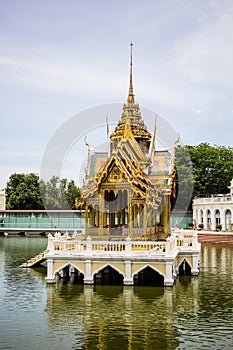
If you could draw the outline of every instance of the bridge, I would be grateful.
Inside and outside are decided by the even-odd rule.
[[[50,232],[54,233],[58,231],[58,230],[58,228],[46,228],[40,227],[36,228],[26,227],[0,227],[0,236],[27,236],[47,236]],[[64,227],[64,228],[59,229],[59,233],[60,232],[64,234],[68,232],[75,232],[80,235],[84,233],[84,229],[82,228],[76,228],[78,229],[67,227],[69,228]]]

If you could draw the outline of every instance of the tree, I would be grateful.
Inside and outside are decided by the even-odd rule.
[[[75,202],[77,201],[79,202],[81,197],[81,193],[80,188],[79,188],[75,185],[74,180],[72,180],[68,183],[66,193],[66,197],[67,201],[72,209],[75,209]]]
[[[43,205],[41,199],[39,188],[39,176],[33,173],[25,174],[19,174],[15,173],[10,176],[6,186],[6,209],[19,210],[25,209],[23,210],[32,209],[42,209]]]
[[[73,179],[69,181],[65,178],[60,180],[59,177],[53,176],[50,180],[46,182],[43,180],[40,181],[40,189],[43,203],[46,209],[62,209],[64,210],[75,209],[75,199],[80,200],[80,190],[75,184]]]
[[[192,160],[193,167],[194,171],[194,196],[200,197],[204,197],[220,193],[224,194],[230,192],[228,187],[233,176],[233,149],[229,147],[217,146],[211,146],[207,143],[203,143],[197,146],[188,146],[189,153]]]
[[[229,188],[230,182],[233,177],[233,148],[221,146],[212,146],[207,143],[202,143],[197,146],[178,146],[176,152],[176,177],[178,193],[182,198],[186,198],[188,193],[189,187],[193,186],[192,197],[191,199],[195,197],[206,197],[220,193],[224,194],[229,192]],[[182,201],[176,204],[179,208],[186,209],[183,205]],[[191,208],[191,201],[190,203],[190,210]]]
[[[186,146],[178,146],[176,150],[176,157],[175,161],[176,171],[176,198],[174,202],[174,199],[172,205],[173,209],[186,209],[184,210],[190,209],[193,196],[194,179],[193,172],[193,166],[192,161],[190,155]]]
[[[6,187],[6,208],[12,210],[16,209],[21,210],[29,210],[52,209],[56,210],[62,209],[64,210],[75,209],[75,200],[80,200],[80,189],[75,185],[74,180],[60,179],[59,177],[53,176],[49,181],[39,180],[39,176],[33,173],[27,174],[18,174],[16,173],[11,175]]]

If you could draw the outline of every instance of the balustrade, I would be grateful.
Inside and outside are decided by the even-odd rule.
[[[171,236],[165,241],[139,241],[131,240],[129,237],[122,241],[92,240],[90,236],[85,240],[79,240],[65,237],[58,234],[48,236],[48,246],[47,251],[56,255],[73,254],[82,255],[97,254],[124,255],[138,255],[147,253],[150,254],[161,254],[168,255],[173,253],[178,249],[194,249],[198,246],[197,234],[195,231],[185,232],[183,230],[173,231]]]
[[[214,196],[202,198],[195,198],[193,201],[193,203],[194,205],[203,204],[219,203],[224,202],[233,202],[233,199],[231,195],[224,195],[222,196]]]

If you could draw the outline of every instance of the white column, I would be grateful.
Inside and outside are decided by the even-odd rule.
[[[214,209],[211,209],[211,230],[214,231],[216,230],[216,220],[214,212]]]
[[[197,227],[198,227],[200,223],[201,225],[201,210],[202,209],[198,208],[197,219]]]
[[[91,284],[95,283],[93,281],[91,270],[91,260],[86,260],[86,273],[84,279],[84,284]]]
[[[208,227],[207,223],[208,219],[207,221],[207,211],[205,207],[203,210],[203,219],[204,229],[206,230],[208,229],[207,225]]]
[[[222,226],[222,230],[225,231],[226,231],[226,221],[224,213],[224,209],[222,207],[220,210],[220,223]]]
[[[47,259],[47,275],[46,279],[47,283],[55,283],[55,277],[53,273],[53,259]]]
[[[173,273],[173,261],[167,261],[166,264],[166,274],[164,282],[165,287],[166,286],[173,286],[174,282]]]
[[[131,261],[125,261],[125,272],[124,285],[133,285],[132,269],[131,268]]]
[[[193,259],[193,265],[191,270],[191,274],[194,275],[198,275],[199,273],[199,255],[193,255],[192,261]]]

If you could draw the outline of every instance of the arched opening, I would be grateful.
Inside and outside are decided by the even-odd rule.
[[[215,215],[215,225],[216,223],[215,229],[217,230],[221,229],[221,224],[220,211],[218,210],[216,210]]]
[[[61,279],[63,283],[80,284],[84,284],[84,275],[77,269],[73,266],[69,264],[65,266],[65,267],[58,271],[57,276]]]
[[[185,258],[179,266],[179,275],[183,276],[186,275],[191,276],[191,267],[187,261],[186,260]]]
[[[210,230],[211,230],[211,214],[210,210],[207,210],[207,229]]]
[[[231,211],[228,209],[227,208],[225,215],[225,223],[226,231],[230,231],[231,229]]]
[[[94,276],[94,284],[97,285],[123,285],[123,275],[110,266],[109,265],[104,268],[96,273]]]
[[[203,216],[203,211],[201,208],[200,213],[200,224],[202,224],[202,226],[204,221]]]
[[[164,286],[164,277],[159,273],[150,267],[148,265],[147,267],[140,271],[136,274],[134,276],[134,285],[137,286]]]

